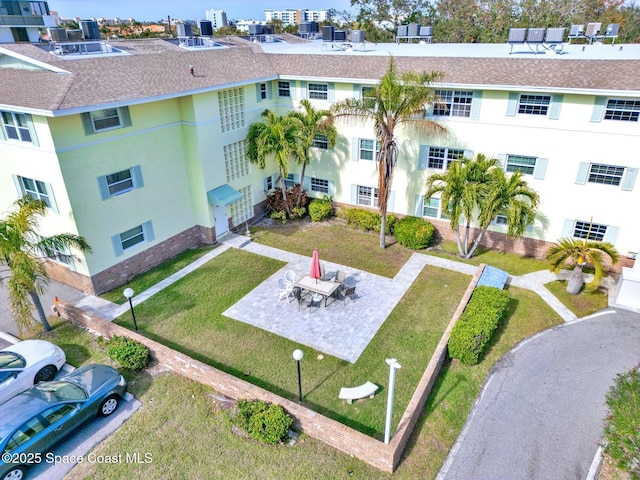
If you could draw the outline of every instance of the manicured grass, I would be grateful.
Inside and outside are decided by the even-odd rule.
[[[516,276],[548,269],[549,265],[546,261],[530,257],[525,257],[518,255],[479,248],[473,257],[467,260],[460,258],[456,242],[445,241],[430,248],[423,252],[436,256],[474,265],[478,265],[482,263],[496,267]]]
[[[289,340],[223,316],[224,311],[283,266],[281,262],[232,248],[135,308],[140,331],[147,336],[222,370],[237,376],[292,400],[297,399],[297,379],[290,353],[300,345]],[[354,365],[305,347],[305,359],[302,364],[304,381],[304,402],[313,409],[375,437],[382,438],[384,429],[385,394],[380,392],[371,400],[350,405],[336,398],[341,386],[361,384],[368,380],[383,383],[389,374],[384,359],[390,356],[398,358],[403,366],[402,380],[396,388],[394,422],[398,422],[434,349],[470,280],[469,276],[430,267],[424,270]],[[117,322],[131,328],[129,315],[123,315]]]
[[[123,304],[127,301],[123,294],[124,288],[132,288],[136,294],[141,293],[157,283],[175,273],[207,253],[216,247],[200,247],[188,249],[171,258],[159,265],[135,277],[124,285],[120,286],[116,289],[104,293],[98,296],[104,299],[119,304]]]
[[[608,307],[608,296],[606,292],[602,290],[598,290],[593,292],[585,292],[584,290],[577,295],[571,295],[566,292],[567,281],[562,280],[558,280],[545,284],[545,287],[579,318],[586,316]]]
[[[303,255],[311,256],[314,248],[318,249],[322,260],[333,262],[391,278],[398,272],[413,252],[397,243],[389,237],[386,250],[379,249],[379,234],[370,232],[365,232],[347,227],[340,224],[297,222],[281,226],[276,226],[268,228],[256,227],[251,229],[253,241]]]

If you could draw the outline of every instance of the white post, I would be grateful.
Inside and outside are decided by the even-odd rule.
[[[394,394],[395,380],[395,376],[396,370],[401,368],[401,366],[396,359],[392,358],[393,359],[386,359],[386,362],[390,367],[387,404],[386,419],[384,441],[385,444],[389,444],[390,438],[390,433],[392,421],[392,414]]]

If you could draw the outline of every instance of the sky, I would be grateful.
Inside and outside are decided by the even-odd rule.
[[[264,20],[264,9],[283,10],[288,8],[318,10],[332,8],[340,11],[349,10],[355,10],[350,7],[350,0],[181,0],[104,0],[100,1],[82,0],[48,0],[50,10],[57,11],[60,16],[64,18],[80,17],[85,18],[115,18],[133,18],[139,21],[154,21],[167,18],[190,19],[205,18],[205,10],[225,10],[228,19],[245,19]]]

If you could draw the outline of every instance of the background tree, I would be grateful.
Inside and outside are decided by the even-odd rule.
[[[260,170],[265,168],[267,158],[273,157],[278,167],[282,186],[282,194],[287,214],[291,215],[288,204],[285,180],[289,172],[288,165],[289,159],[303,159],[305,153],[302,146],[301,138],[302,126],[299,120],[292,116],[280,116],[268,109],[261,114],[262,121],[251,124],[247,137],[248,147],[247,156],[252,163],[258,163]]]
[[[427,11],[429,10],[431,2],[428,0],[351,0],[351,5],[359,8],[360,12],[359,16],[363,19],[366,19],[375,22],[383,22],[387,21],[392,23],[398,25],[413,13]]]
[[[562,238],[549,249],[546,256],[550,263],[550,269],[557,273],[567,262],[575,265],[567,283],[567,293],[574,295],[579,293],[584,283],[583,269],[588,263],[594,267],[594,279],[585,287],[585,291],[594,291],[599,287],[605,272],[605,259],[604,255],[608,255],[613,265],[619,261],[619,254],[613,245],[608,242],[601,242],[584,239]]]
[[[333,114],[328,110],[315,110],[310,101],[306,99],[302,99],[300,103],[304,111],[293,111],[288,114],[300,122],[300,139],[303,156],[299,158],[302,164],[300,179],[300,184],[303,184],[306,166],[310,163],[310,152],[316,136],[321,135],[326,138],[329,148],[334,148],[337,137],[337,130],[333,123]],[[300,188],[296,201],[296,206],[300,206],[302,190]]]
[[[393,174],[398,154],[396,129],[402,125],[416,133],[422,132],[445,133],[445,128],[435,122],[424,117],[425,106],[435,101],[435,92],[430,84],[443,76],[440,72],[398,72],[393,58],[391,57],[387,71],[380,81],[364,98],[356,99],[350,98],[334,104],[332,108],[333,113],[338,116],[346,116],[373,122],[376,140],[380,142],[380,149],[377,155],[378,183],[378,205],[381,216],[380,248],[385,249],[386,217],[389,193],[391,189]]]
[[[31,325],[34,306],[37,319],[47,331],[51,329],[39,297],[45,291],[48,280],[45,265],[45,258],[55,251],[64,251],[69,248],[74,248],[84,252],[92,251],[83,237],[71,234],[60,234],[43,238],[37,234],[38,221],[46,214],[47,204],[41,200],[36,200],[27,195],[15,202],[13,211],[6,212],[4,218],[0,220],[0,268],[0,281],[5,282],[8,290],[12,315],[20,332],[26,329]]]
[[[467,259],[472,257],[479,245],[485,232],[500,213],[507,218],[507,237],[516,238],[523,236],[527,226],[533,223],[539,202],[539,195],[530,188],[519,172],[515,172],[507,176],[500,167],[498,160],[478,154],[475,160],[465,159],[451,163],[445,172],[432,175],[428,178],[425,199],[439,194],[443,210],[450,219],[450,228],[456,232],[456,240],[460,256]],[[475,238],[471,238],[472,226],[478,231]]]

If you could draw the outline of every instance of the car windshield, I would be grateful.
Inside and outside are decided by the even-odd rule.
[[[13,352],[2,351],[0,354],[0,368],[24,368],[26,363],[25,359],[21,356]]]
[[[87,399],[87,395],[83,389],[72,383],[64,381],[53,381],[51,382],[45,382],[37,384],[34,388],[38,390],[49,402],[72,401],[82,401]]]

